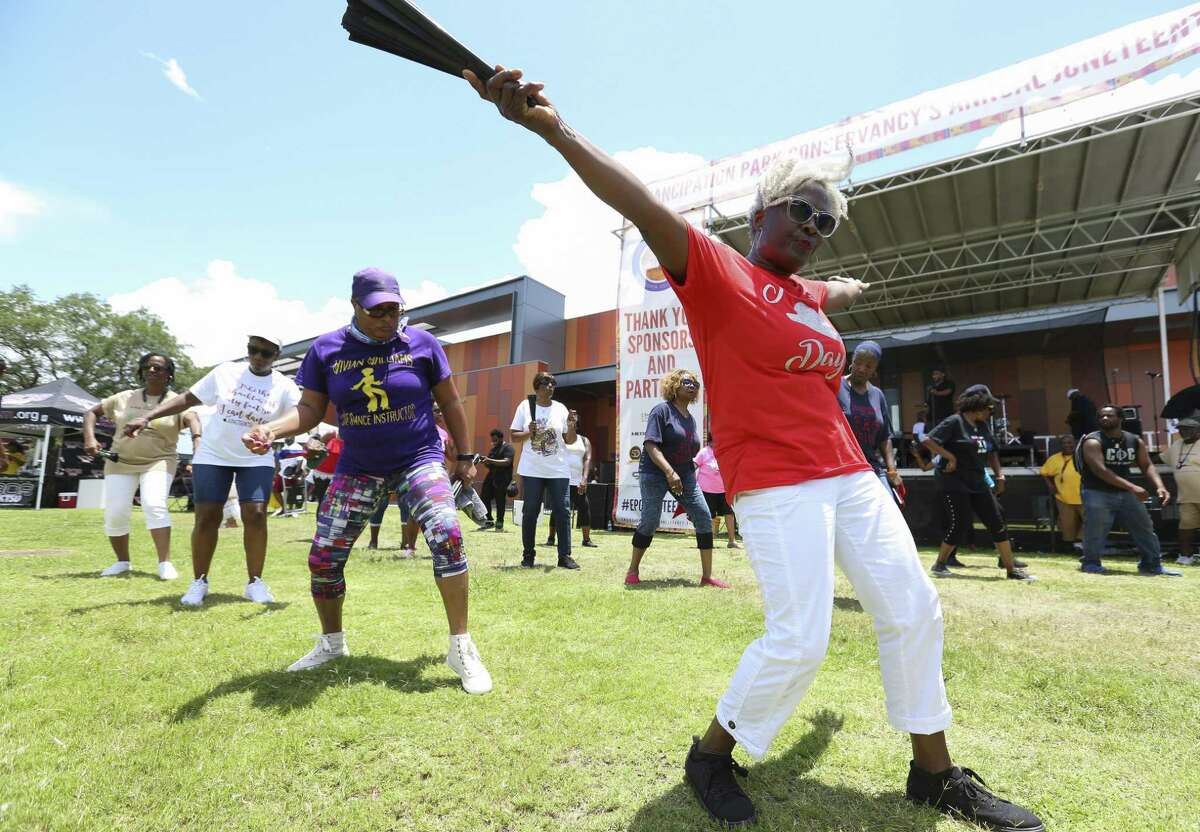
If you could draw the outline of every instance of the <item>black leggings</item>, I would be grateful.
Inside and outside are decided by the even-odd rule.
[[[942,500],[944,535],[942,543],[955,546],[966,543],[967,533],[971,528],[972,512],[983,522],[994,542],[1008,541],[1007,529],[998,504],[990,490],[978,493],[961,491],[942,491]]]

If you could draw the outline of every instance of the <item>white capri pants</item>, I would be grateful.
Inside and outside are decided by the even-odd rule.
[[[716,707],[718,721],[753,758],[760,759],[810,686],[827,651],[832,619],[835,561],[852,584],[864,610],[874,618],[889,723],[900,731],[928,735],[947,729],[952,719],[942,675],[943,622],[939,599],[919,560],[914,542],[900,510],[874,473],[867,471],[739,494],[734,505],[750,562],[756,574],[763,599],[766,633],[746,648],[728,688]]]
[[[129,535],[133,496],[140,486],[141,492],[140,498],[147,529],[170,528],[171,522],[167,506],[167,500],[174,473],[170,471],[157,470],[134,474],[107,474],[104,479],[105,507],[105,534],[112,537]]]

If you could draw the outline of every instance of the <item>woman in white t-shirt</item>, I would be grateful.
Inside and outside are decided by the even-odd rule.
[[[552,399],[556,384],[553,374],[540,371],[533,379],[533,388],[536,398],[531,415],[529,398],[518,404],[511,426],[512,441],[522,446],[517,471],[523,487],[522,537],[523,551],[522,568],[533,568],[536,553],[535,545],[538,517],[544,496],[548,494],[557,535],[558,567],[578,570],[578,565],[571,556],[569,493],[570,474],[566,450],[566,446],[576,440],[573,423],[568,422],[569,411],[563,404]]]
[[[569,501],[577,519],[576,524],[582,533],[582,546],[593,548],[598,547],[591,539],[591,519],[587,493],[588,475],[591,466],[592,448],[589,439],[578,432],[578,412],[572,409],[568,411],[568,425],[574,428],[576,435],[575,442],[566,444],[565,448],[569,465]],[[556,545],[556,529],[552,516],[546,545]]]
[[[262,578],[267,546],[267,522],[266,507],[270,499],[275,470],[274,458],[253,453],[242,443],[242,435],[255,426],[271,421],[296,406],[301,395],[295,382],[272,368],[283,343],[277,338],[251,334],[247,347],[248,362],[227,362],[212,369],[182,397],[158,407],[148,418],[160,418],[200,404],[213,406],[214,411],[205,424],[204,438],[192,459],[195,526],[192,537],[193,582],[180,601],[186,606],[201,606],[208,591],[208,575],[223,515],[223,509],[232,485],[236,486],[241,512],[248,579],[243,596],[258,603],[271,603],[274,599]],[[133,436],[145,425],[131,422],[124,432]]]

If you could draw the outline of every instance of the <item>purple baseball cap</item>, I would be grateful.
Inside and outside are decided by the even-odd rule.
[[[397,281],[395,277],[376,267],[369,267],[354,274],[352,285],[352,299],[365,308],[370,308],[383,303],[397,303],[404,307],[404,301],[400,293]]]

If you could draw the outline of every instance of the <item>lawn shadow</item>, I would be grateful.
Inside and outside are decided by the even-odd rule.
[[[546,564],[535,564],[532,568],[527,568],[518,563],[509,565],[507,564],[492,567],[500,571],[528,571],[532,572],[539,571],[543,573],[548,573],[557,569],[557,566],[553,566]]]
[[[252,706],[262,709],[273,709],[281,713],[310,706],[326,688],[361,683],[381,683],[394,690],[407,693],[427,693],[443,687],[457,687],[462,684],[457,677],[424,678],[422,674],[426,667],[442,663],[441,656],[423,655],[404,661],[399,661],[367,655],[344,657],[317,669],[290,673],[283,669],[243,675],[230,680],[190,700],[178,709],[170,721],[177,723],[198,718],[207,704],[223,696],[252,691]]]
[[[953,572],[949,575],[936,576],[935,580],[967,580],[991,582],[1008,580],[1006,575],[969,575],[958,572]]]
[[[853,788],[826,785],[807,776],[843,725],[843,717],[828,710],[822,710],[810,718],[812,729],[779,758],[750,766],[750,776],[740,782],[754,802],[759,822],[773,828],[797,828],[843,832],[876,832],[882,828],[921,831],[934,829],[940,816],[936,811],[919,808],[907,802],[899,791],[876,796]],[[631,832],[665,832],[719,828],[709,818],[687,782],[680,783],[641,807],[627,828]],[[678,770],[681,781],[684,754],[680,754]]]
[[[666,578],[664,579],[642,579],[636,584],[626,584],[625,589],[632,591],[643,591],[674,588],[679,587],[694,587],[698,586],[697,581],[681,578]]]
[[[834,607],[843,611],[856,612],[865,612],[862,606],[858,599],[846,597],[834,597]]]
[[[163,606],[190,613],[199,612],[210,606],[235,603],[253,606],[256,611],[250,615],[256,615],[275,610],[281,610],[289,606],[290,602],[274,602],[267,604],[258,604],[249,601],[242,596],[230,593],[210,593],[205,598],[202,607],[187,607],[179,603],[180,595],[172,594],[150,599],[119,601],[85,607],[77,607],[69,610],[68,614],[73,616],[115,607]]]
[[[117,576],[101,576],[99,570],[91,570],[93,571],[63,573],[40,575],[33,575],[36,580],[57,580],[61,579],[84,580],[94,579],[108,581],[137,578],[142,579],[149,578],[160,580],[155,572],[130,571]]]

